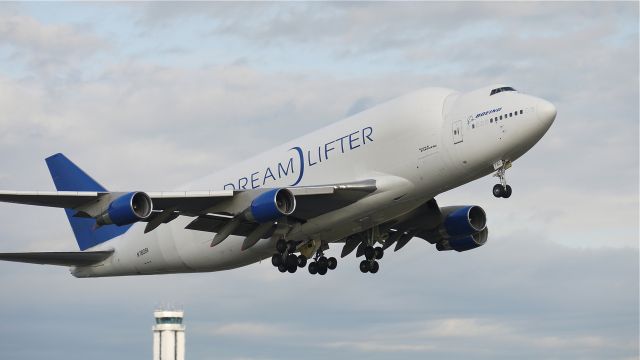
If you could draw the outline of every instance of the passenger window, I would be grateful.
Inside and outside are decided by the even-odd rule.
[[[493,120],[495,119],[491,118],[490,121],[490,123],[493,123]]]
[[[520,114],[523,114],[523,110],[520,110]]]
[[[472,124],[472,129],[475,129],[475,124]]]
[[[513,115],[513,113],[511,113],[510,112],[509,117],[512,117]]]
[[[501,121],[503,118],[503,116],[501,114],[499,118],[500,118]]]

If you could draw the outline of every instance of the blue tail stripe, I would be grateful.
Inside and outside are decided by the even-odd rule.
[[[107,191],[104,187],[97,182],[62,154],[58,153],[45,159],[54,183],[58,191]],[[99,244],[124,234],[132,225],[121,226],[111,225],[102,226],[96,229],[96,223],[94,219],[80,218],[73,216],[75,212],[71,209],[65,209],[68,219],[73,231],[80,250],[85,250]]]

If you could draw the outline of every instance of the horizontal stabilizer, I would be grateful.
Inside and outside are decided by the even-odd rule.
[[[106,259],[112,255],[113,251],[94,251],[90,252],[37,252],[15,253],[0,253],[0,260],[18,262],[38,264],[49,265],[72,266],[86,266],[98,263]]]

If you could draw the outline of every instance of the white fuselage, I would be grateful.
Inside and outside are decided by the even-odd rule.
[[[550,116],[549,103],[539,98],[512,91],[490,95],[491,86],[464,94],[443,88],[426,88],[392,100],[272,149],[217,173],[184,186],[181,190],[271,188],[344,183],[375,178],[378,190],[355,203],[312,219],[287,234],[288,239],[303,240],[320,240],[331,243],[407,213],[440,193],[492,173],[496,161],[514,161],[532,147],[547,131],[556,115]],[[124,235],[97,246],[90,250],[114,250],[114,255],[98,265],[73,268],[72,273],[78,277],[217,271],[240,267],[265,259],[274,253],[275,239],[262,239],[251,249],[240,251],[244,237],[232,236],[219,245],[210,248],[213,233],[184,229],[194,218],[182,216],[145,235],[143,224],[137,223]]]

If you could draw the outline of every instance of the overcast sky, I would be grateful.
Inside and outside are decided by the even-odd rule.
[[[351,114],[421,87],[440,86],[465,91],[500,82],[556,103],[559,115],[547,135],[507,173],[515,194],[507,201],[490,195],[495,179],[488,177],[438,196],[439,204],[476,204],[486,208],[491,236],[486,246],[466,253],[440,253],[422,240],[414,240],[399,253],[387,253],[376,276],[360,274],[355,257],[341,260],[337,270],[322,278],[305,272],[282,276],[266,262],[229,272],[103,279],[74,279],[65,268],[0,262],[0,357],[4,359],[151,359],[152,311],[163,302],[185,307],[188,359],[461,359],[638,359],[638,164],[639,143],[638,3],[498,3],[152,3],[0,3],[0,189],[53,190],[43,158],[62,151],[110,189],[168,190]],[[62,211],[0,203],[0,251],[77,250],[75,241]],[[338,245],[329,254],[340,254]]]

